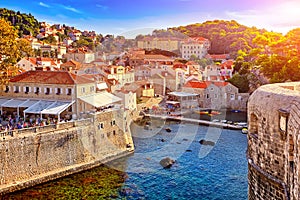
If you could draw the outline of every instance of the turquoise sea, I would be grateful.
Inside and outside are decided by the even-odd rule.
[[[247,163],[246,158],[247,136],[241,133],[241,131],[229,130],[183,123],[167,122],[156,120],[151,120],[150,130],[145,130],[143,126],[132,125],[135,147],[135,151],[134,155],[127,157],[97,168],[44,184],[12,194],[6,196],[2,199],[152,199],[183,199],[216,200],[242,200],[247,199]],[[164,169],[158,162],[164,157],[170,157],[176,161],[172,167],[168,169]],[[215,146],[204,146],[199,143],[200,139],[205,139],[215,142]],[[171,133],[165,130],[166,127],[171,128]]]

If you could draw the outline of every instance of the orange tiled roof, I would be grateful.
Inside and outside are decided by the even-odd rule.
[[[213,84],[219,87],[223,87],[229,84],[228,82],[219,81],[217,82],[213,82]]]
[[[210,84],[210,82],[196,81],[190,81],[188,82],[183,86],[186,87],[201,89],[206,89]]]
[[[14,77],[15,78],[10,79],[10,82],[30,83],[45,84],[56,84],[69,85],[80,84],[93,83],[95,82],[91,80],[74,74],[72,74],[66,71],[28,71],[26,72]]]
[[[61,64],[61,67],[75,67],[75,69],[79,69],[81,65],[82,64],[78,62],[73,60],[71,60],[65,63]]]
[[[213,59],[214,60],[223,60],[228,58],[228,54],[214,54],[212,55],[208,55],[205,57]]]

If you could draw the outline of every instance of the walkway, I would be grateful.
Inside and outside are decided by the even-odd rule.
[[[193,123],[197,123],[201,125],[212,126],[217,127],[230,129],[241,130],[245,127],[243,126],[237,125],[224,123],[220,122],[215,122],[204,120],[188,118],[183,117],[179,116],[160,115],[150,114],[145,114],[144,112],[144,116],[149,117],[158,118],[166,120],[179,120],[184,122]]]

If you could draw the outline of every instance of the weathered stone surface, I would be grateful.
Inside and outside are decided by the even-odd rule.
[[[248,135],[248,148],[247,152],[249,169],[248,173],[249,192],[248,196],[250,200],[279,199],[287,199],[296,200],[300,199],[300,153],[300,103],[300,81],[295,83],[273,84],[262,86],[251,95],[248,104],[248,120],[249,124]],[[281,116],[285,116],[287,120],[283,120]]]
[[[113,159],[134,149],[130,132],[125,132],[125,124],[123,114],[115,111],[98,114],[91,119],[80,121],[76,121],[68,125],[64,124],[58,124],[57,127],[46,127],[41,131],[36,130],[33,132],[25,130],[19,133],[15,133],[13,137],[7,136],[0,138],[0,156],[1,162],[0,171],[0,194],[27,187],[83,170],[100,165],[100,164]],[[103,128],[97,125],[103,123]]]

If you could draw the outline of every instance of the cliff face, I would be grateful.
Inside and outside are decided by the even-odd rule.
[[[1,161],[0,166],[0,193],[5,193],[31,186],[43,182],[64,176],[100,165],[106,162],[128,154],[134,150],[130,131],[124,119],[124,113],[120,111],[112,111],[89,116],[92,117],[81,121],[70,122],[63,124],[59,124],[51,127],[47,127],[23,130],[18,133],[17,130],[12,136],[8,135],[1,137],[0,142],[0,157]]]
[[[300,169],[300,133],[300,82],[294,83],[276,84],[267,85],[261,87],[252,94],[248,103],[248,119],[249,123],[248,146],[248,167],[249,199],[257,199],[261,200],[268,199],[300,199],[300,179],[299,175]]]

